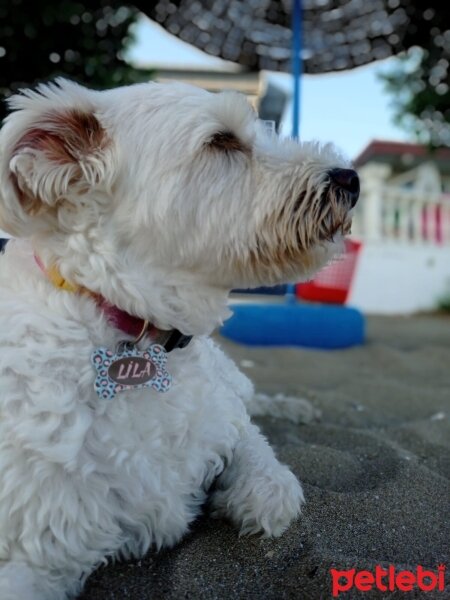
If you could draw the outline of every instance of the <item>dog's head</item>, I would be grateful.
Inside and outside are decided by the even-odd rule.
[[[214,94],[182,84],[143,84],[102,92],[91,91],[73,83],[63,80],[11,98],[12,112],[0,133],[0,227],[18,237],[30,237],[45,263],[56,263],[64,275],[136,315],[153,318],[160,326],[178,327],[188,333],[208,330],[222,317],[225,294],[233,287],[254,286],[308,278],[340,249],[343,236],[350,228],[351,212],[359,193],[358,177],[331,148],[283,140],[267,133],[244,98],[233,92]]]

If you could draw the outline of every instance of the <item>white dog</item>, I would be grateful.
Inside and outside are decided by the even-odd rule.
[[[213,94],[182,84],[144,84],[102,92],[91,91],[65,80],[11,98],[12,111],[0,133],[0,226],[14,236],[0,262],[0,600],[58,600],[75,596],[89,573],[107,557],[141,557],[152,547],[170,546],[181,539],[209,496],[213,514],[230,518],[242,532],[278,536],[298,514],[304,497],[299,483],[287,467],[279,463],[269,445],[247,414],[256,408],[251,384],[206,336],[229,315],[226,298],[231,288],[307,278],[340,249],[359,190],[358,178],[330,148],[284,141],[266,133],[244,98],[234,93]],[[132,340],[142,331],[141,342],[123,344]]]

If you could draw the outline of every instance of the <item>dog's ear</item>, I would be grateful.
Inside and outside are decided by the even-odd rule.
[[[111,142],[96,113],[95,98],[96,93],[64,80],[59,80],[57,85],[53,84],[39,87],[37,91],[27,91],[12,98],[9,103],[15,111],[7,118],[0,145],[2,156],[1,188],[0,193],[2,203],[0,215],[0,226],[15,235],[20,235],[17,230],[23,231],[25,222],[29,228],[38,216],[55,214],[61,201],[75,202],[83,195],[106,182],[111,170],[108,166],[111,160]]]

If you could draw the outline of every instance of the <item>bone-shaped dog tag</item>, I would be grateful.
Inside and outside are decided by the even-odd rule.
[[[145,351],[140,351],[133,343],[121,342],[115,352],[103,347],[96,349],[91,356],[91,361],[97,373],[94,386],[99,398],[110,400],[120,391],[150,387],[160,392],[164,392],[171,388],[172,378],[165,368],[167,360],[167,355],[163,346],[156,344],[152,344]]]

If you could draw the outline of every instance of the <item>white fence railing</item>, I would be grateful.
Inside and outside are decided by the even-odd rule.
[[[357,206],[352,230],[354,235],[373,241],[389,240],[413,244],[450,245],[450,195],[434,195],[387,185],[373,187],[369,186],[366,192],[363,191],[361,199]]]
[[[450,201],[444,197],[426,197],[421,193],[387,187],[382,202],[382,216],[381,221],[383,238],[394,239],[407,242],[416,242],[436,244],[450,244]]]

